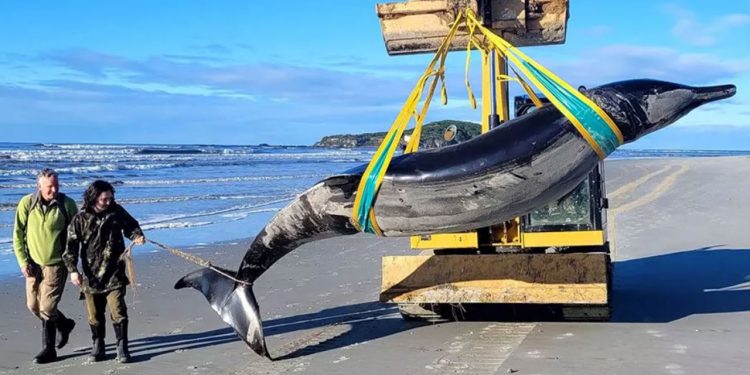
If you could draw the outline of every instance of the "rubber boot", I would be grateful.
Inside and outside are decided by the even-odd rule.
[[[34,357],[33,362],[39,364],[49,363],[57,360],[57,356],[55,348],[56,326],[55,321],[42,320],[42,330],[43,348],[41,352]]]
[[[126,363],[130,362],[130,355],[128,347],[128,320],[124,320],[119,323],[113,323],[117,341],[117,361],[121,363]]]
[[[62,312],[58,310],[57,329],[57,340],[56,347],[59,349],[63,348],[68,342],[69,336],[71,332],[75,326],[75,321],[66,317]]]
[[[92,347],[91,352],[87,359],[88,362],[97,362],[101,361],[105,359],[105,345],[104,341],[105,335],[105,327],[103,323],[99,325],[90,325],[92,336]]]

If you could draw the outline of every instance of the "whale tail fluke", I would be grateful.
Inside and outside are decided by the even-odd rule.
[[[239,337],[256,353],[272,360],[265,342],[259,308],[251,286],[237,283],[216,271],[208,268],[204,268],[192,272],[178,280],[174,286],[175,290],[189,287],[197,290],[204,295],[212,309],[217,312],[222,319],[233,328]],[[232,271],[223,270],[222,271],[233,275]]]

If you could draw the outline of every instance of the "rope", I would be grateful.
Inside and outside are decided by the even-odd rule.
[[[126,266],[126,270],[127,276],[130,281],[131,288],[133,289],[132,299],[131,304],[135,306],[137,287],[136,288],[137,282],[136,283],[134,264],[132,257],[132,249],[134,245],[134,242],[131,242],[121,255],[120,260],[125,262]]]
[[[250,282],[238,279],[217,267],[211,264],[210,262],[199,257],[185,252],[178,249],[167,246],[147,238],[147,241],[173,254],[195,264],[205,268],[208,268],[237,283],[242,284],[248,286],[252,286],[252,283]]]
[[[131,286],[135,293],[136,287],[136,282],[134,265],[132,257],[132,249],[135,243],[131,242],[127,248],[124,251],[120,257],[120,260],[125,262],[126,266],[126,270],[127,276],[131,283]]]

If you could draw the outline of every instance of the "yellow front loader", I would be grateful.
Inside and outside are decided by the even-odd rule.
[[[606,233],[606,214],[607,204],[602,163],[581,184],[563,198],[516,219],[472,232],[435,234],[411,237],[411,247],[422,254],[411,256],[392,256],[383,258],[380,300],[398,303],[403,317],[408,319],[441,320],[459,318],[474,307],[498,304],[502,306],[541,306],[558,311],[562,319],[606,320],[610,317],[609,302],[611,278],[611,264]],[[448,33],[455,10],[459,7],[470,7],[493,32],[516,46],[531,46],[564,43],[568,16],[568,0],[413,0],[399,3],[378,4],[377,9],[387,50],[390,55],[434,52]],[[498,84],[492,79],[492,87],[483,87],[483,132],[509,119],[508,82]],[[515,97],[513,115],[519,116],[535,108],[530,97]],[[460,30],[451,43],[450,50],[466,50],[467,30]],[[508,69],[504,60],[494,61],[485,67],[485,74],[504,74]]]

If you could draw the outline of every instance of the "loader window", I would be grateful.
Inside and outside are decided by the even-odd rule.
[[[592,220],[590,183],[588,177],[570,193],[564,197],[530,213],[528,219],[527,230],[535,231],[540,230],[590,230],[594,229],[594,224]]]

